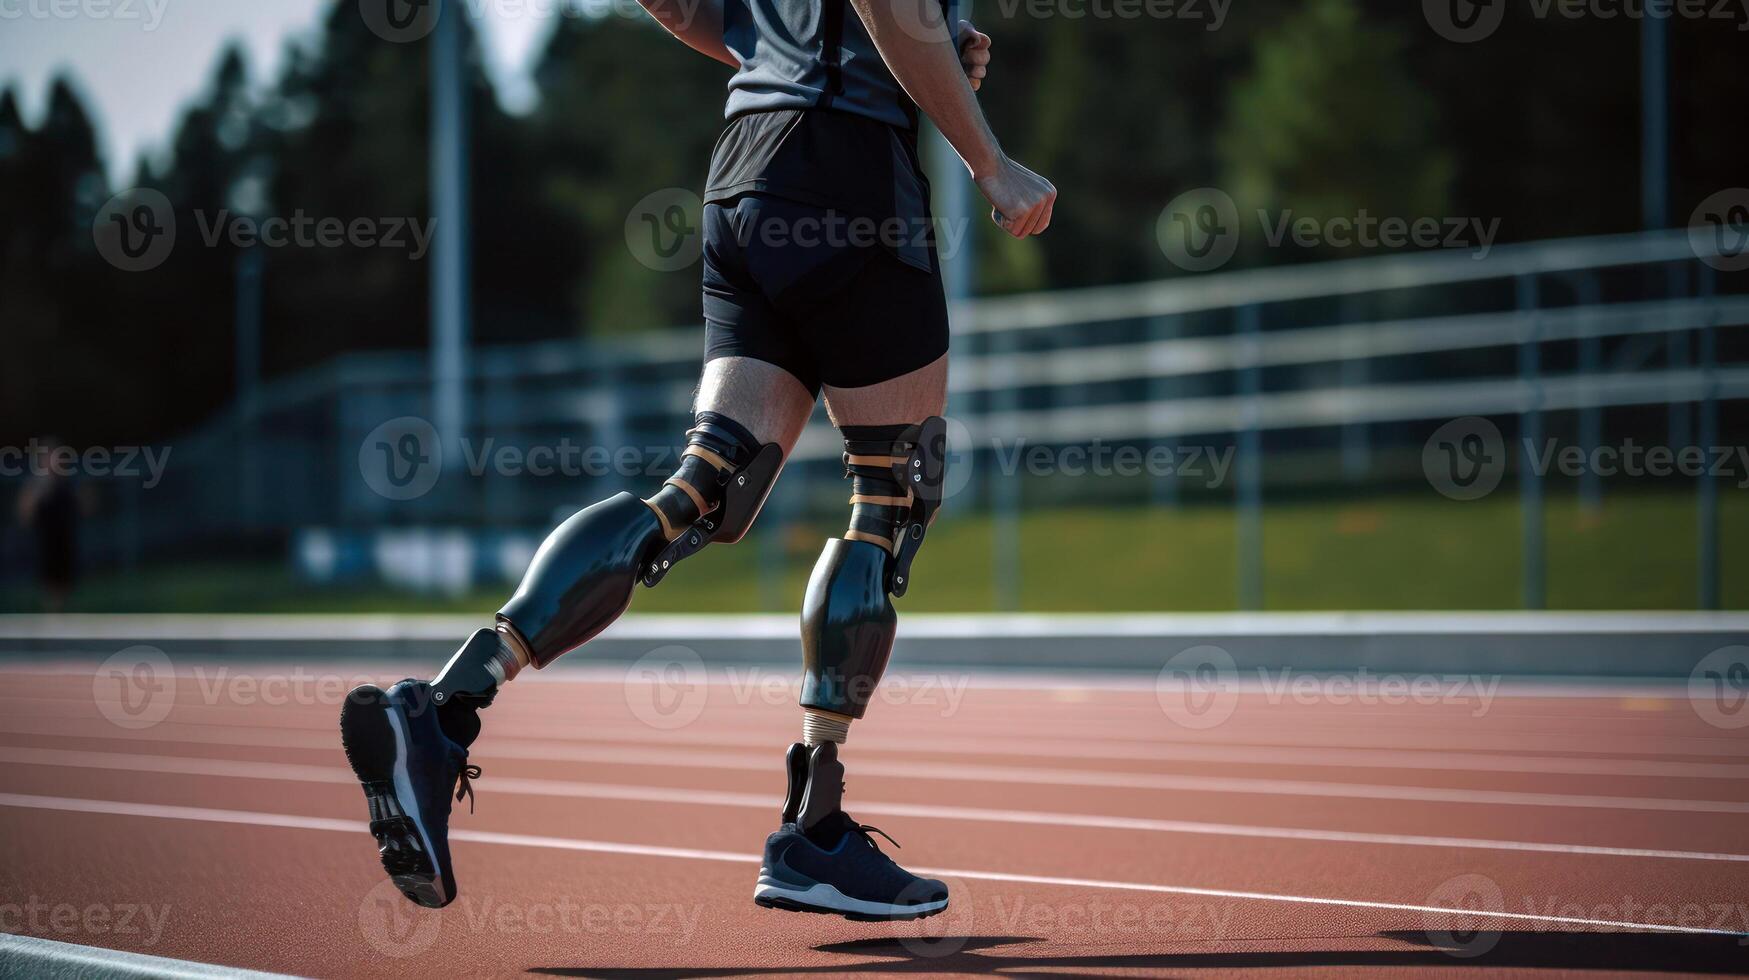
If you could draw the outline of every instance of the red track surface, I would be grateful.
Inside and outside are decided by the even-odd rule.
[[[1495,699],[1373,705],[1246,693],[1225,721],[1164,710],[1155,689],[1001,684],[909,690],[872,708],[845,748],[849,811],[897,836],[904,864],[951,880],[951,910],[919,924],[865,924],[758,909],[750,902],[758,850],[775,823],[781,751],[800,726],[790,692],[736,675],[728,682],[654,693],[644,675],[548,673],[510,686],[491,710],[472,760],[484,767],[476,813],[456,815],[455,861],[462,897],[442,913],[412,909],[383,880],[336,734],[338,676],[300,691],[249,685],[266,674],[188,666],[156,701],[120,703],[121,687],[87,668],[7,673],[0,715],[0,931],[312,977],[544,973],[597,976],[982,972],[1041,975],[1400,971],[1415,969],[1749,972],[1749,948],[1734,937],[1661,931],[1656,926],[1749,930],[1749,735],[1705,723],[1686,699],[1611,693],[1502,691]],[[1508,913],[1497,918],[1436,911],[1453,907]],[[168,701],[167,718],[137,726]]]

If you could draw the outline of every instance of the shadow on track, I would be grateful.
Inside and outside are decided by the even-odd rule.
[[[1006,955],[986,951],[1008,946],[1047,941],[1042,937],[998,936],[936,937],[924,942],[884,938],[825,944],[812,948],[818,952],[882,958],[875,963],[706,968],[536,968],[530,972],[543,975],[648,980],[659,978],[748,976],[779,974],[917,973],[1095,969],[1142,969],[1163,970],[1319,967],[1381,968],[1434,967],[1538,968],[1650,973],[1670,972],[1749,975],[1749,946],[1730,936],[1661,933],[1505,932],[1481,955],[1460,956],[1462,949],[1444,947],[1420,931],[1389,931],[1376,934],[1417,948],[1378,950],[1280,952],[1276,951],[1099,953],[1084,955]]]

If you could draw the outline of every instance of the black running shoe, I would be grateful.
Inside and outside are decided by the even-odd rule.
[[[428,684],[406,679],[385,692],[368,684],[353,690],[343,705],[340,724],[345,753],[363,788],[369,806],[371,834],[376,838],[383,867],[405,897],[422,906],[438,909],[450,903],[458,893],[450,863],[447,833],[452,799],[472,798],[470,780],[480,775],[479,767],[467,765],[467,749],[446,737],[430,699]]]
[[[920,878],[901,868],[875,844],[872,834],[885,832],[858,823],[839,810],[817,825],[809,836],[789,822],[767,839],[762,865],[755,892],[756,905],[782,910],[834,914],[858,921],[904,920],[931,916],[944,910],[948,903],[948,887],[940,880]],[[830,848],[815,844],[815,840],[836,840]]]

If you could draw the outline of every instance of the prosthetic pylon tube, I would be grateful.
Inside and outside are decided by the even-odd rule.
[[[800,705],[853,718],[861,718],[888,662],[896,631],[896,613],[887,594],[886,577],[890,555],[882,548],[869,542],[830,538],[813,571],[804,598],[801,618],[805,673]]]

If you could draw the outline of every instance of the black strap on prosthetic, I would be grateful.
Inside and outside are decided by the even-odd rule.
[[[883,545],[893,556],[887,569],[886,588],[893,596],[903,596],[909,587],[911,564],[940,505],[946,458],[946,424],[944,418],[934,416],[911,426],[845,427],[845,474],[853,479],[852,516],[849,538]]]
[[[644,568],[640,579],[646,587],[655,587],[678,562],[694,554],[713,541],[737,542],[746,532],[761,509],[782,465],[782,451],[777,444],[760,445],[744,427],[717,412],[700,412],[689,437],[680,468],[650,502],[666,524],[686,524]]]

